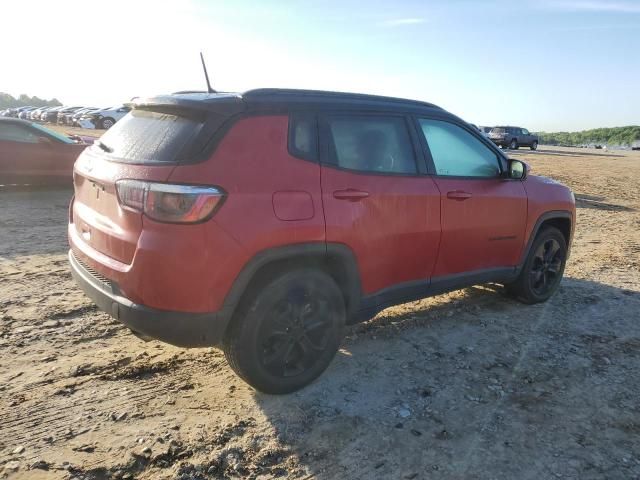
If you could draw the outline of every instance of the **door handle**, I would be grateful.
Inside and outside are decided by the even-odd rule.
[[[447,198],[452,199],[459,201],[463,201],[468,199],[472,197],[472,194],[468,192],[456,190],[457,191],[451,191],[447,193]]]
[[[369,192],[353,189],[350,188],[345,190],[338,190],[333,192],[334,198],[341,200],[346,200],[354,202],[361,200],[369,196]]]

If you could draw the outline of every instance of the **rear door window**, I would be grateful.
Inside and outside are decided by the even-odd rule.
[[[289,152],[296,157],[308,160],[317,161],[317,141],[318,137],[317,128],[317,124],[315,116],[311,114],[301,113],[295,113],[290,116],[289,123]]]
[[[174,163],[180,160],[180,156],[186,149],[203,127],[203,120],[194,117],[139,109],[134,109],[120,120],[101,137],[98,144],[93,147],[109,158],[120,162],[141,164],[148,163]]]
[[[417,170],[414,152],[405,119],[401,117],[336,115],[327,118],[327,131],[330,163],[345,169],[364,172],[402,174],[415,174]]]

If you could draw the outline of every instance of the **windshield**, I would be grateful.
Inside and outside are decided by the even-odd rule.
[[[69,138],[55,131],[46,128],[36,123],[31,123],[32,127],[44,133],[49,136],[54,137],[61,142],[71,144],[75,142]]]
[[[177,161],[177,156],[198,133],[202,127],[202,123],[194,119],[176,115],[145,110],[133,110],[119,121],[101,137],[94,148],[100,148],[102,153],[114,158],[114,160],[131,163],[169,163]]]

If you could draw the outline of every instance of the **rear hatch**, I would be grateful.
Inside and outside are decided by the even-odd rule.
[[[204,153],[211,137],[226,119],[212,111],[154,103],[140,106],[133,110],[111,128],[93,145],[85,150],[76,162],[74,169],[75,198],[71,215],[76,242],[83,242],[95,250],[121,263],[128,264],[132,262],[143,226],[143,214],[120,204],[116,188],[116,181],[130,179],[157,182],[166,182],[174,168],[181,163],[200,160],[199,155]]]

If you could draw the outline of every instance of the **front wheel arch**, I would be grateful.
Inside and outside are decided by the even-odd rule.
[[[531,232],[521,256],[517,271],[519,273],[525,262],[535,239],[540,231],[545,227],[549,226],[557,228],[563,235],[568,248],[569,253],[572,238],[573,224],[573,216],[570,211],[560,210],[556,211],[550,211],[541,215],[536,222]]]

